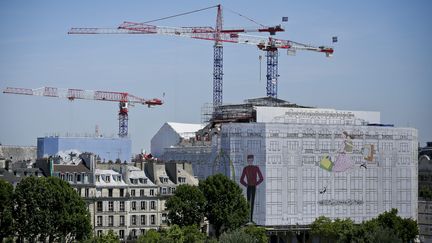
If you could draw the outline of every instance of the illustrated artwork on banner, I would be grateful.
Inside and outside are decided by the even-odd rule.
[[[254,155],[250,154],[248,155],[247,156],[247,161],[248,165],[243,168],[242,174],[240,178],[240,183],[247,188],[247,200],[250,210],[250,222],[253,222],[254,203],[255,199],[256,187],[263,182],[264,178],[258,166],[254,165]]]
[[[331,177],[335,176],[333,173],[339,173],[353,170],[355,167],[355,162],[352,158],[354,148],[355,149],[360,150],[362,155],[363,161],[359,168],[362,169],[367,169],[367,163],[373,163],[374,158],[375,148],[373,144],[366,144],[361,147],[363,148],[356,148],[353,143],[352,139],[354,138],[345,131],[343,133],[344,139],[343,143],[340,149],[336,153],[333,157],[326,154],[321,158],[320,163],[320,168],[332,173]],[[328,190],[328,182],[332,179],[330,178],[325,185],[318,193],[323,194]]]

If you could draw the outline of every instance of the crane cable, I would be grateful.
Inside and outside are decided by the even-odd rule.
[[[261,26],[262,27],[266,27],[266,26],[252,19],[237,12],[226,7],[223,8],[226,9],[231,12],[240,16],[241,17],[242,17],[256,24]]]
[[[173,18],[177,17],[194,13],[218,7],[220,5],[216,5],[212,6],[204,8],[191,11],[178,14],[165,17],[147,21],[143,22],[141,22],[145,24],[155,22],[162,20]],[[266,27],[266,26],[250,18],[224,6],[224,9],[226,9],[231,12],[240,16],[262,27]]]
[[[174,15],[161,18],[148,21],[142,22],[145,23],[150,23],[158,21],[167,19],[181,16],[194,13],[197,12],[198,12],[213,8],[218,7],[218,5],[214,5],[216,6],[212,6],[200,9],[187,12]]]

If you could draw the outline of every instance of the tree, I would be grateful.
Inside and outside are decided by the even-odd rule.
[[[245,226],[247,227],[243,228],[244,232],[253,237],[254,238],[254,242],[259,243],[267,243],[268,241],[268,237],[267,237],[265,228],[261,227],[253,226],[255,225],[251,225],[249,226]]]
[[[404,218],[406,219],[401,219],[399,230],[399,236],[402,240],[404,242],[414,242],[414,239],[419,235],[419,231],[418,226],[416,221],[409,218]]]
[[[7,237],[13,236],[14,231],[13,230],[13,218],[12,214],[13,210],[13,186],[9,183],[8,182],[1,179],[0,180],[0,242],[3,242],[3,239]]]
[[[221,174],[216,174],[207,178],[206,180],[200,181],[199,186],[200,189],[203,193],[207,201],[205,209],[207,218],[214,227],[217,238],[224,230],[233,230],[245,224],[248,220],[249,211],[247,202],[243,195],[240,187],[233,181]]]
[[[139,243],[159,243],[161,239],[161,234],[155,230],[153,229],[148,230],[145,234],[140,236],[137,241]]]
[[[120,240],[117,234],[115,234],[113,230],[110,230],[106,233],[108,234],[103,234],[99,236],[95,237],[88,241],[86,242],[93,243],[119,243],[120,241]]]
[[[162,242],[181,243],[185,242],[184,241],[184,235],[182,229],[177,225],[172,225],[165,233],[162,237]]]
[[[254,237],[248,234],[242,229],[239,228],[233,231],[223,233],[220,237],[219,240],[220,243],[247,243],[256,242]]]
[[[193,225],[194,226],[186,226],[182,228],[184,237],[184,242],[191,243],[203,243],[206,237],[204,233],[201,232],[197,226]]]
[[[56,177],[51,177],[47,178],[43,177],[26,177],[17,186],[15,192],[15,198],[14,202],[16,207],[14,211],[14,216],[16,223],[16,232],[20,238],[26,238],[30,241],[38,240],[47,241],[65,241],[84,240],[90,237],[91,231],[90,217],[84,201],[69,184]]]
[[[204,217],[204,212],[206,200],[203,193],[199,189],[198,187],[185,184],[177,187],[174,195],[168,199],[166,203],[166,207],[169,212],[168,217],[171,224],[175,224],[181,227],[195,225],[199,225],[203,221]]]
[[[314,222],[312,223],[311,228],[311,233],[326,239],[329,241],[335,238],[337,233],[335,231],[330,218],[323,216],[319,216],[321,217],[316,218]]]
[[[432,200],[432,189],[431,191],[430,187],[425,186],[427,187],[421,187],[419,191],[419,197],[420,197],[426,200]]]

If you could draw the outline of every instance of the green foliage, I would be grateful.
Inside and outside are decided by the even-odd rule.
[[[248,206],[241,189],[236,183],[225,176],[221,174],[216,174],[199,183],[199,188],[203,193],[207,201],[205,209],[207,219],[208,219],[215,229],[217,238],[224,230],[233,230],[245,224],[248,220],[249,211]]]
[[[197,226],[193,225],[191,226],[186,226],[182,228],[184,236],[184,242],[187,243],[203,243],[205,239],[205,234],[201,232]]]
[[[120,241],[120,240],[117,234],[115,234],[113,230],[109,230],[107,233],[108,234],[103,234],[100,236],[93,237],[91,240],[85,242],[88,243],[119,243]]]
[[[179,243],[203,243],[205,239],[205,235],[199,231],[199,229],[195,226],[188,226],[181,228],[177,225],[172,225],[168,230],[159,232],[153,229],[147,231],[145,235],[140,236],[137,241],[139,243],[162,243],[166,242]]]
[[[429,186],[428,188],[427,186],[425,187],[420,188],[419,193],[419,197],[420,197],[426,200],[432,200],[432,191]]]
[[[397,215],[397,209],[392,209],[391,211],[382,213],[376,218],[364,222],[356,226],[350,219],[341,220],[340,218],[333,221],[323,216],[319,217],[311,224],[312,234],[316,235],[328,240],[328,242],[397,242],[412,242],[419,233],[416,221],[409,219],[404,219]]]
[[[27,177],[22,180],[17,186],[15,190],[15,203],[14,218],[16,222],[16,232],[18,236],[23,238],[56,241],[66,240],[70,241],[75,240],[84,240],[90,237],[91,231],[90,217],[85,203],[82,199],[67,182],[65,182],[58,178],[52,177],[47,178]]]
[[[153,229],[149,229],[145,234],[140,236],[137,241],[139,243],[157,243],[161,242],[161,234],[157,231]]]
[[[220,243],[247,243],[256,242],[254,237],[245,232],[243,229],[236,229],[236,230],[228,232],[223,233],[220,237],[219,240]]]
[[[243,228],[244,232],[253,237],[254,238],[254,242],[259,243],[267,243],[268,241],[268,237],[267,237],[265,228],[261,227],[257,227],[257,226],[252,225],[250,226],[245,226],[247,227]]]
[[[331,239],[335,237],[335,235],[331,219],[324,216],[320,216],[313,222],[311,226],[311,230],[312,234],[319,236],[320,236]]]
[[[355,231],[355,227],[354,222],[350,219],[336,219],[333,223],[334,232],[333,234],[338,240],[338,242],[344,242],[348,243],[352,242],[354,237]]]
[[[12,216],[13,208],[13,186],[9,183],[8,182],[1,179],[0,180],[0,242],[3,242],[3,238],[13,236],[14,231],[13,230],[13,214]]]
[[[162,242],[183,243],[184,241],[184,237],[182,229],[177,225],[172,225],[165,233],[163,236]]]
[[[170,197],[166,203],[166,207],[169,212],[168,217],[171,224],[175,224],[181,227],[186,226],[195,225],[199,225],[203,221],[204,217],[204,209],[206,200],[202,192],[198,187],[184,184],[177,187],[174,196]]]

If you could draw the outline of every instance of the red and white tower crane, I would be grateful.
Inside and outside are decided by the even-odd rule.
[[[273,37],[276,33],[284,30],[280,25],[269,27],[261,25],[261,28],[245,28],[223,29],[222,9],[221,5],[214,6],[171,16],[141,23],[133,22],[125,22],[117,28],[71,28],[68,34],[152,34],[176,36],[205,40],[214,41],[213,97],[213,105],[218,106],[222,104],[223,98],[222,88],[223,82],[223,50],[222,43],[226,42],[231,43],[254,45],[260,49],[267,52],[267,76],[266,95],[272,97],[277,97],[278,71],[278,49],[286,49],[290,55],[299,50],[312,51],[325,53],[327,57],[331,57],[334,51],[332,47],[320,46],[314,46],[288,40],[277,39]],[[176,17],[187,14],[193,13],[217,7],[216,28],[210,27],[170,27],[151,25],[150,22]],[[241,34],[248,32],[264,32],[271,33],[269,37]]]
[[[138,104],[146,105],[149,107],[161,105],[163,104],[162,100],[157,98],[147,99],[135,96],[126,92],[97,91],[78,89],[64,89],[52,87],[45,87],[33,89],[8,87],[2,92],[8,94],[13,94],[37,96],[41,96],[62,98],[66,98],[72,101],[76,99],[119,102],[119,110],[118,114],[119,124],[119,137],[126,137],[128,134],[128,106]]]
[[[216,106],[222,105],[223,101],[223,42],[227,42],[223,35],[237,35],[238,33],[255,32],[267,32],[271,34],[285,30],[279,25],[272,27],[262,26],[259,28],[245,28],[223,29],[223,23],[222,6],[219,5],[209,7],[192,11],[171,16],[141,23],[131,22],[124,22],[117,28],[71,28],[68,34],[153,34],[179,36],[214,41],[214,52],[213,75],[213,105]],[[216,27],[170,27],[150,25],[148,23],[184,15],[206,10],[213,8],[217,8]]]

